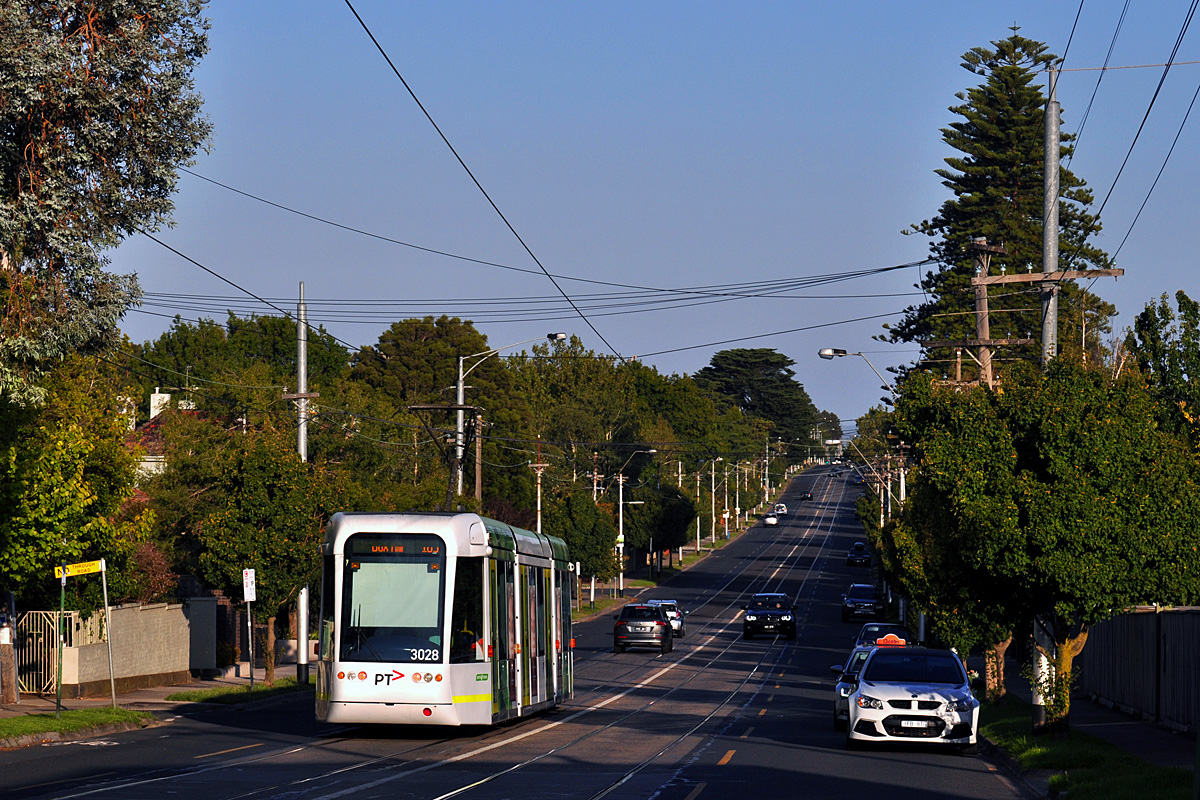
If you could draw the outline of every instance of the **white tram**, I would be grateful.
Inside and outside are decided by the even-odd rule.
[[[492,724],[554,706],[573,693],[573,676],[569,561],[564,541],[468,513],[338,513],[329,521],[321,549],[323,559],[319,656],[317,668],[316,717],[327,722],[463,725]]]

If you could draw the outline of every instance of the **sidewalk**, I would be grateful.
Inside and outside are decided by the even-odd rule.
[[[1128,753],[1152,765],[1193,770],[1197,759],[1197,733],[1178,733],[1151,721],[1136,717],[1094,701],[1081,694],[1072,697],[1069,715],[1070,731],[1087,734],[1103,740]],[[1048,787],[1051,771],[1024,772],[999,749],[995,748],[1010,768],[1033,794],[1040,798],[1049,797]],[[1025,702],[1031,702],[1031,693],[1028,681],[1021,677],[1019,665],[1009,660],[1006,665],[1008,691]]]
[[[249,679],[230,676],[207,680],[194,680],[182,685],[150,687],[118,693],[116,697],[118,706],[127,710],[151,713],[172,712],[187,701],[168,701],[166,697],[178,692],[249,685]],[[0,704],[0,719],[34,714],[54,714],[56,709],[55,695],[43,696],[22,693],[20,702],[16,704]],[[107,708],[112,706],[112,696],[107,694],[102,696],[62,700],[62,710]],[[288,664],[276,668],[277,678],[294,676],[294,665]],[[255,682],[257,687],[265,678],[265,669],[255,669]]]

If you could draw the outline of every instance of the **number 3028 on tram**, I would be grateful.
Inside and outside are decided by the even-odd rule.
[[[337,513],[328,523],[322,545],[321,619],[316,694],[316,718],[333,723],[484,725],[530,714],[558,704],[572,695],[571,572],[564,541],[468,513]]]

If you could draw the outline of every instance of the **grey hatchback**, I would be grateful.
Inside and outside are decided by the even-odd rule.
[[[673,629],[662,606],[645,604],[630,604],[623,607],[620,614],[614,616],[614,652],[623,653],[629,647],[636,646],[657,647],[663,655],[673,650]]]

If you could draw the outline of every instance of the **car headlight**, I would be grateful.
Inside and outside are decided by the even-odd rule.
[[[749,614],[745,617],[747,621],[754,621],[758,618],[753,614]]]
[[[975,704],[974,698],[962,698],[953,700],[947,704],[947,709],[952,712],[965,713],[972,711]]]
[[[792,615],[788,614],[782,616],[782,621],[791,621],[792,619]]]
[[[856,702],[860,708],[883,710],[883,704],[881,700],[865,695],[859,695]]]
[[[846,698],[851,694],[853,687],[846,685],[838,688],[838,692],[841,697]]]

